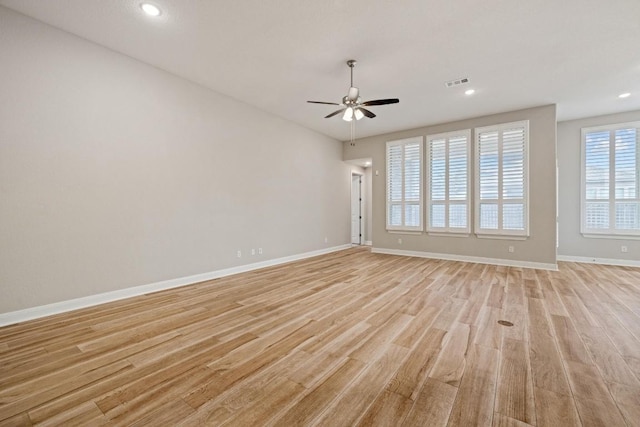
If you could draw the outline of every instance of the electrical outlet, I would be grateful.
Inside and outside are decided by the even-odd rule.
[[[237,253],[237,257],[240,258],[241,258],[242,255],[241,250],[238,250]]]
[[[621,247],[621,252],[623,253],[627,253],[628,251],[628,250],[627,246],[623,245]]]
[[[255,255],[256,254],[256,250],[255,249],[251,249],[251,255]]]
[[[325,237],[324,239],[324,243],[328,243],[328,237]]]
[[[398,238],[398,244],[402,244],[402,239],[400,238]]]
[[[263,253],[263,249],[262,248],[258,248],[258,254],[262,255],[261,254]]]
[[[510,253],[514,253],[515,249],[514,246],[508,246],[508,252]]]

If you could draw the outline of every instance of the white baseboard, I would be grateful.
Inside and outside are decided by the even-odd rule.
[[[569,262],[586,263],[619,266],[636,267],[640,267],[640,261],[632,260],[615,259],[603,258],[592,257],[572,256],[558,255],[557,260],[561,261]]]
[[[557,264],[523,261],[480,257],[428,252],[401,250],[381,248],[372,248],[371,252],[385,254],[406,256],[426,258],[476,263],[527,268],[550,270],[558,271]]]
[[[294,255],[210,272],[143,285],[84,297],[0,314],[0,326],[4,326],[79,309],[154,292],[188,285],[214,279],[295,261],[342,250],[350,248],[351,244],[337,246]]]
[[[372,246],[372,241],[370,240],[368,240],[364,242],[364,245],[368,246]]]

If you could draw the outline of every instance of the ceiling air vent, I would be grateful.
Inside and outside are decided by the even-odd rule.
[[[446,82],[445,81],[445,86],[448,88],[464,84],[466,84],[470,81],[469,80],[468,78],[460,78],[458,79],[453,80]]]

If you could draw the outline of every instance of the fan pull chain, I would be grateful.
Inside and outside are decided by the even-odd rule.
[[[355,124],[356,120],[352,120],[350,123],[350,146],[355,146],[354,139],[355,141]]]

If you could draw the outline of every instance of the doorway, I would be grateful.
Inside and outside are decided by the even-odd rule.
[[[351,243],[359,245],[363,244],[363,235],[362,206],[362,175],[354,173],[352,173],[351,180]]]

